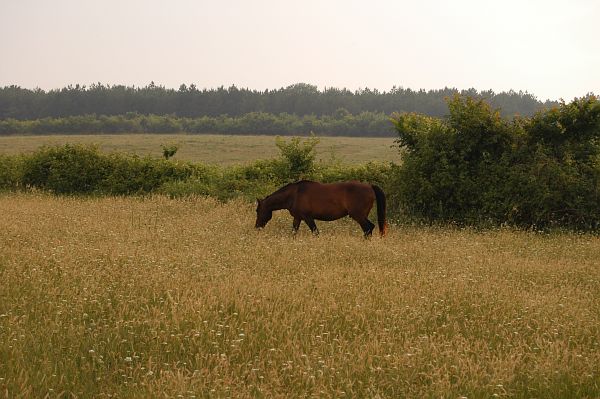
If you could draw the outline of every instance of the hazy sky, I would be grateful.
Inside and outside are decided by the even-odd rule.
[[[426,0],[404,1],[382,0],[222,0],[218,1],[190,0],[0,0],[0,86],[15,84],[25,87],[57,88],[76,83],[87,84],[98,82],[112,84],[145,85],[152,81],[170,87],[194,83],[200,88],[235,85],[254,89],[277,88],[300,82],[353,89],[366,87],[388,90],[393,86],[431,89],[447,87],[529,91],[542,100],[563,98],[567,100],[592,92],[600,94],[600,0],[458,0],[438,1]]]

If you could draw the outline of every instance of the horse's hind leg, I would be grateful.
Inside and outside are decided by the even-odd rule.
[[[375,228],[375,224],[373,224],[368,218],[366,221],[367,225],[365,226],[363,225],[361,226],[363,230],[365,238],[368,238],[372,236],[373,229]]]
[[[368,218],[365,218],[361,220],[356,220],[360,225],[363,231],[365,238],[367,238],[371,237],[373,230],[375,226]]]
[[[319,232],[315,222],[314,219],[310,218],[305,218],[304,220],[309,227],[311,231],[314,235],[319,235]]]
[[[292,224],[293,230],[293,234],[295,235],[298,231],[300,226],[301,220],[300,218],[294,217],[293,226]]]
[[[371,201],[367,203],[357,203],[353,208],[349,209],[349,216],[357,222],[361,227],[363,231],[365,238],[369,238],[372,234],[375,225],[368,219],[369,213],[372,208],[373,204],[373,200],[369,200]]]

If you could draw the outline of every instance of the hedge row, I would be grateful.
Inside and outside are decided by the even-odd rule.
[[[224,200],[240,197],[252,199],[265,196],[284,184],[303,178],[308,178],[327,182],[356,179],[375,182],[384,185],[392,167],[390,164],[374,163],[351,167],[334,164],[314,164],[314,147],[318,141],[293,139],[289,142],[278,141],[283,155],[274,159],[256,161],[248,165],[225,167],[129,155],[101,153],[97,147],[67,144],[62,146],[44,147],[29,155],[11,156],[0,156],[0,190],[38,189],[57,194],[116,195],[132,195],[160,193],[172,196],[181,196],[194,194],[211,196]]]
[[[96,134],[149,133],[155,134],[170,133],[206,134],[210,133],[225,134],[299,135],[306,135],[312,132],[326,136],[393,136],[393,130],[387,115],[383,113],[365,112],[354,115],[341,108],[333,115],[323,115],[318,117],[314,115],[299,116],[285,113],[277,114],[254,112],[235,117],[226,115],[189,118],[170,115],[145,115],[134,113],[109,116],[96,114],[27,120],[7,119],[0,120],[0,135],[29,134]]]

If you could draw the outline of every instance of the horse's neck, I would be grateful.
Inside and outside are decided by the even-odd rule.
[[[272,210],[289,209],[289,196],[290,194],[288,190],[272,195],[267,199],[268,203],[267,204],[270,209]]]

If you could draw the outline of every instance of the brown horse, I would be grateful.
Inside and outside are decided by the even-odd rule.
[[[384,192],[377,186],[355,181],[326,184],[305,180],[286,185],[263,199],[258,199],[257,210],[256,228],[263,228],[272,217],[272,212],[276,210],[287,209],[294,218],[293,225],[294,234],[298,231],[301,221],[305,222],[314,234],[318,234],[318,230],[314,220],[330,221],[339,219],[348,215],[359,223],[366,237],[370,237],[375,225],[367,218],[375,200],[377,204],[377,213],[379,230],[382,237],[386,234],[387,228],[386,217],[386,201]]]

